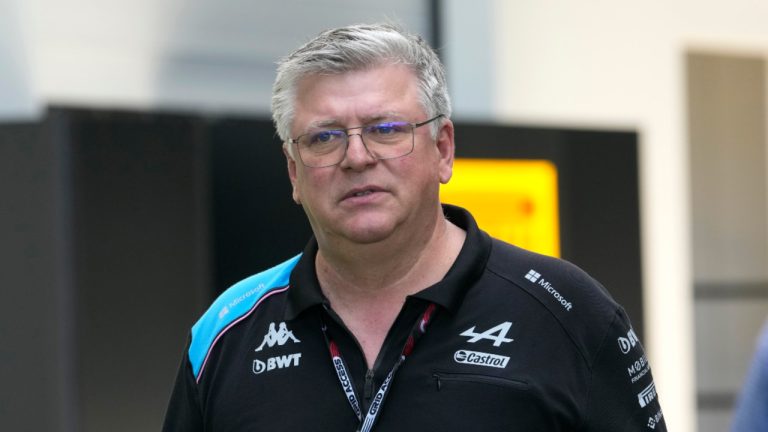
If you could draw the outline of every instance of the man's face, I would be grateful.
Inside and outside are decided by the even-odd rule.
[[[301,162],[294,144],[292,150],[296,160],[286,154],[294,199],[302,204],[320,245],[366,244],[385,240],[394,235],[410,235],[411,230],[428,230],[439,216],[439,184],[447,182],[451,177],[454,147],[452,123],[446,120],[440,128],[436,140],[431,133],[431,124],[414,129],[414,151],[408,155],[393,159],[377,160],[367,151],[358,135],[350,136],[346,155],[339,165],[321,168],[307,168]],[[292,137],[296,137],[319,125],[329,129],[344,129],[394,120],[416,123],[428,120],[420,103],[416,78],[411,69],[403,65],[387,65],[368,69],[333,75],[314,75],[306,77],[298,83],[294,119],[291,131]]]

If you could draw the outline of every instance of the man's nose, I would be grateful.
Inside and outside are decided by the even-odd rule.
[[[368,165],[376,162],[377,158],[371,152],[366,145],[360,133],[348,134],[347,146],[345,156],[341,163],[342,168],[362,169]],[[352,138],[356,136],[358,138]]]

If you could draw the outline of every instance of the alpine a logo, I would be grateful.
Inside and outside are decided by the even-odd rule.
[[[481,333],[476,333],[475,330],[476,326],[473,326],[459,335],[469,337],[468,343],[475,343],[483,339],[492,340],[494,346],[498,347],[503,343],[507,343],[514,340],[506,337],[512,325],[512,322],[504,322],[496,326]]]
[[[268,358],[266,362],[257,359],[253,360],[252,370],[254,374],[261,374],[261,373],[285,368],[299,366],[301,355],[301,353],[295,353],[293,354],[285,355]]]
[[[509,361],[509,357],[487,353],[465,350],[457,350],[454,355],[454,359],[457,363],[484,366],[498,368],[506,368]]]
[[[282,346],[290,340],[296,343],[300,343],[300,340],[293,335],[292,331],[288,330],[285,322],[281,322],[277,329],[274,322],[271,322],[267,333],[264,337],[263,341],[260,346],[255,349],[256,352],[262,351],[265,345],[270,348],[276,346],[274,345]]]

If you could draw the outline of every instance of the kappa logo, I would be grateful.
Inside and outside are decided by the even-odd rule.
[[[494,346],[499,347],[503,343],[513,342],[513,338],[507,338],[506,336],[512,325],[512,322],[504,322],[496,326],[481,333],[476,333],[475,330],[476,326],[473,326],[459,335],[469,337],[468,343],[475,343],[483,339],[492,340]]]
[[[292,331],[288,330],[285,322],[281,322],[277,329],[274,322],[271,322],[267,333],[264,337],[263,341],[260,346],[255,349],[256,352],[261,351],[266,344],[270,348],[276,346],[274,345],[283,346],[289,339],[295,343],[300,343],[300,340],[293,335]]]
[[[631,327],[627,334],[627,337],[618,337],[617,341],[621,351],[624,354],[628,354],[632,348],[636,346],[639,341],[639,339]]]

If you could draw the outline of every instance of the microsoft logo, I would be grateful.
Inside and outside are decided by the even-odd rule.
[[[541,276],[541,274],[532,269],[525,275],[525,278],[532,282],[532,283],[536,283]]]

